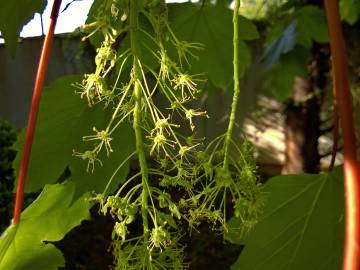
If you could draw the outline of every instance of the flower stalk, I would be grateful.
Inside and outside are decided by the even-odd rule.
[[[229,148],[233,131],[234,126],[236,119],[236,110],[239,96],[240,92],[239,75],[239,56],[238,33],[238,21],[240,4],[240,0],[234,0],[235,4],[233,14],[233,70],[234,90],[233,99],[231,107],[231,112],[229,120],[228,128],[225,136],[224,151],[224,159],[223,168],[226,169],[229,167]]]
[[[134,84],[134,92],[133,94],[135,102],[135,105],[133,113],[134,120],[133,121],[133,128],[135,132],[136,142],[136,149],[140,166],[142,185],[141,199],[142,203],[141,208],[141,212],[143,224],[143,235],[145,245],[148,241],[149,236],[148,219],[148,188],[148,170],[145,153],[144,146],[143,136],[141,128],[142,117],[141,116],[141,106],[142,92],[140,84],[141,73],[141,69],[139,65],[139,58],[140,52],[138,46],[138,40],[137,36],[138,28],[138,4],[139,0],[130,1],[130,27],[131,49],[133,56]]]

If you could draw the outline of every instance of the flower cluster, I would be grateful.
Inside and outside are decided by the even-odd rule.
[[[198,97],[203,82],[202,75],[190,75],[187,69],[190,65],[190,59],[196,57],[195,52],[204,48],[200,43],[179,40],[168,24],[165,0],[108,0],[103,2],[94,22],[83,27],[83,31],[88,31],[86,38],[101,34],[103,39],[95,57],[96,68],[94,73],[85,75],[81,84],[77,85],[81,98],[85,98],[89,106],[94,106],[101,102],[112,114],[105,128],[93,128],[94,133],[83,137],[84,142],[93,144],[91,149],[82,153],[74,151],[74,155],[88,162],[87,170],[93,172],[96,164],[103,165],[98,156],[103,151],[108,156],[118,149],[113,149],[112,143],[117,139],[113,132],[125,121],[131,122],[136,136],[136,151],[126,160],[121,162],[120,167],[133,156],[137,156],[139,172],[128,178],[113,195],[106,196],[107,187],[103,194],[96,197],[100,204],[102,213],[111,215],[115,221],[112,238],[116,269],[184,269],[187,265],[183,259],[183,246],[178,243],[183,232],[180,225],[186,222],[190,228],[196,228],[203,220],[212,225],[215,230],[226,230],[226,222],[231,212],[229,208],[229,198],[236,216],[241,218],[246,231],[255,224],[262,202],[260,198],[262,193],[255,172],[255,163],[249,158],[253,155],[246,139],[241,147],[231,141],[232,147],[240,157],[240,161],[225,151],[228,139],[225,135],[219,137],[207,146],[203,147],[202,141],[194,138],[196,127],[195,117],[208,117],[207,112],[191,106]],[[154,57],[158,64],[155,68],[140,57],[142,51]],[[144,230],[140,233],[131,231],[135,220],[140,220]],[[139,24],[139,13],[151,24],[152,31]],[[189,123],[185,125],[192,135],[184,136],[180,131],[183,120]],[[140,33],[149,39],[152,46],[145,45],[139,37]],[[148,168],[147,155],[157,162],[155,166]],[[171,56],[168,52],[170,45],[177,52],[177,56]],[[117,41],[120,37],[128,39],[119,48]],[[172,192],[175,188],[178,194],[175,199]]]
[[[190,207],[196,209],[189,213],[189,220],[193,220],[195,224],[201,220],[211,220],[219,225],[225,233],[227,230],[227,220],[232,213],[241,220],[241,225],[240,233],[243,235],[254,227],[262,210],[264,202],[264,195],[260,184],[256,175],[256,166],[251,144],[245,138],[241,146],[231,140],[231,147],[236,153],[225,153],[224,148],[225,135],[222,135],[209,144],[204,152],[199,153],[199,170],[203,173],[196,179],[202,184],[200,189],[196,191],[194,197],[181,203],[186,207]],[[230,161],[228,165],[224,164],[225,154],[227,154]],[[229,198],[233,207],[229,209]],[[237,155],[240,159],[232,158]]]

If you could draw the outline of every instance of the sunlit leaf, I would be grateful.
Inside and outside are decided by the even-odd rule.
[[[110,116],[108,111],[104,110],[102,106],[96,106],[89,108],[86,102],[80,98],[80,95],[75,94],[76,88],[72,85],[81,81],[82,76],[66,76],[54,82],[52,86],[44,92],[41,103],[31,156],[26,185],[25,192],[34,192],[39,190],[46,184],[55,183],[68,165],[72,172],[72,180],[77,183],[77,192],[79,195],[83,192],[90,191],[102,192],[111,176],[116,168],[134,149],[134,145],[131,126],[126,124],[120,125],[113,135],[112,145],[116,151],[108,157],[103,152],[99,157],[103,165],[97,164],[94,173],[86,172],[88,162],[72,155],[74,150],[79,152],[92,149],[94,144],[85,144],[81,138],[86,135],[94,135],[93,126],[99,130],[104,129]],[[19,137],[15,147],[19,152],[14,162],[16,171],[18,171],[25,131],[25,129]],[[128,165],[127,163],[118,171],[117,179],[111,187],[115,188],[119,180],[124,180],[128,172]]]
[[[360,13],[360,2],[357,0],[340,0],[340,14],[342,19],[348,23],[352,25],[357,21]]]
[[[0,30],[2,35],[5,40],[5,45],[10,51],[13,56],[16,51],[18,40],[19,35],[22,28],[28,21],[30,21],[36,12],[41,12],[45,9],[46,0],[31,0],[33,1],[25,0],[10,1],[4,0],[0,0]]]
[[[0,241],[0,269],[13,270],[33,270],[44,269],[48,270],[57,269],[65,264],[62,253],[51,243],[62,239],[66,233],[76,226],[80,225],[81,221],[90,218],[89,210],[91,205],[86,194],[74,201],[75,186],[74,183],[68,182],[63,184],[47,185],[36,200],[27,208],[21,213],[21,222],[16,226],[11,225],[2,235]]]
[[[302,45],[310,49],[313,41],[323,43],[328,41],[328,30],[324,10],[314,6],[309,5],[299,9],[295,14],[295,16],[297,23],[297,33],[298,31],[297,39],[297,43]]]
[[[173,4],[169,5],[169,15],[170,25],[180,40],[184,40],[188,42],[197,42],[203,44],[204,49],[194,51],[195,57],[189,57],[191,67],[190,69],[192,74],[204,74],[212,81],[215,86],[225,88],[231,84],[233,75],[232,68],[233,49],[232,38],[233,34],[232,19],[232,11],[221,5],[201,5],[189,3],[183,4]],[[241,47],[239,59],[239,68],[242,73],[250,65],[250,52],[242,49],[246,46],[244,41],[258,38],[258,34],[255,26],[248,20],[240,16],[239,19],[239,46]]]
[[[342,170],[339,166],[331,173],[310,175],[312,174],[290,175],[278,176],[270,179],[265,185],[265,190],[268,194],[268,200],[262,217],[251,233],[244,239],[240,239],[236,229],[238,222],[235,218],[231,220],[231,230],[227,238],[233,242],[246,245],[236,263],[232,266],[233,270],[246,270],[250,269],[265,270],[296,270],[311,269],[336,270],[341,269],[343,238],[343,223],[344,215],[343,202],[344,198]]]

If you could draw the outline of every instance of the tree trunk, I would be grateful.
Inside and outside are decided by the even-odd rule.
[[[291,174],[295,174],[304,172],[309,173],[315,173],[319,172],[320,158],[318,147],[318,140],[321,134],[320,125],[321,127],[320,113],[321,105],[324,99],[324,92],[327,82],[326,75],[329,70],[329,49],[325,46],[314,45],[312,59],[309,65],[309,81],[303,79],[299,77],[294,78],[293,97],[287,104],[285,110],[285,161],[283,169],[283,173]]]
[[[319,128],[320,126],[319,112],[320,108],[319,104],[312,88],[308,82],[302,78],[296,77],[295,80],[293,92],[294,93],[293,98],[287,105],[285,111],[286,118],[285,121],[285,143],[286,147],[284,168],[283,169],[284,173],[291,173],[295,174],[303,172],[314,173],[318,172],[320,158],[318,151],[318,139],[320,132]]]

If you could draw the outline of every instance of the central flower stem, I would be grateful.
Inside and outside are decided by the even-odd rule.
[[[139,0],[130,0],[130,29],[131,47],[132,53],[134,57],[133,62],[133,74],[135,82],[133,95],[135,100],[135,105],[133,113],[134,120],[133,123],[133,128],[135,132],[136,144],[136,149],[138,156],[142,180],[142,204],[141,211],[143,223],[144,237],[144,244],[148,243],[149,236],[148,213],[148,198],[149,194],[148,173],[148,168],[146,160],[142,130],[141,128],[142,124],[142,114],[141,110],[142,96],[142,91],[140,83],[141,77],[141,67],[139,63],[139,59],[140,51],[138,46],[139,42],[137,35],[139,30],[138,31]]]

